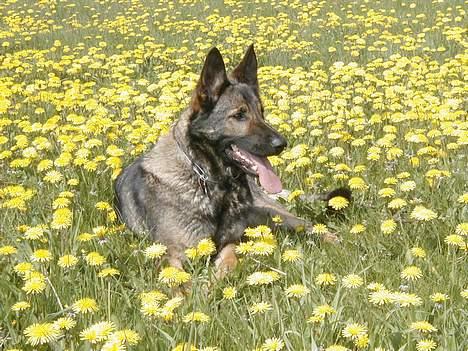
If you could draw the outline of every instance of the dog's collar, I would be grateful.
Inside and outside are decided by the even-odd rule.
[[[198,164],[190,157],[185,149],[182,145],[179,139],[176,134],[176,130],[178,125],[177,123],[172,129],[172,133],[178,147],[180,149],[187,160],[192,167],[192,169],[197,176],[199,184],[205,194],[210,197],[209,187],[208,189],[207,183],[212,183],[216,184],[220,182],[214,180],[210,178],[207,171],[203,167]]]

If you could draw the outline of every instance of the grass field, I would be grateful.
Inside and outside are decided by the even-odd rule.
[[[30,0],[5,0],[0,2],[0,350],[347,350],[468,351],[467,273],[468,207],[467,37],[466,4],[462,1],[268,1]],[[185,274],[164,269],[163,247],[124,229],[113,210],[113,180],[127,163],[149,148],[186,107],[208,49],[217,45],[231,69],[250,43],[254,43],[260,64],[259,79],[267,120],[288,138],[289,148],[278,157],[271,158],[287,188],[294,190],[285,203],[294,213],[314,221],[316,234],[273,232],[261,227],[249,230],[248,243],[239,247],[241,264],[227,279],[216,283],[209,260],[210,241],[190,251]],[[301,202],[299,194],[325,191],[342,185],[352,188],[355,198],[348,204],[336,200],[337,214],[326,214],[324,204]],[[340,245],[320,244],[313,238],[328,228],[341,236]],[[193,292],[182,298],[169,286],[190,278]]]

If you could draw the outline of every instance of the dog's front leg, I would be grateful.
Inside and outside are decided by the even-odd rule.
[[[221,279],[225,277],[229,273],[234,270],[238,262],[237,257],[235,251],[236,245],[231,243],[223,247],[217,255],[215,261],[216,272],[215,275],[217,279]]]

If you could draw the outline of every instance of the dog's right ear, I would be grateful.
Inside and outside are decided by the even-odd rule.
[[[191,107],[194,115],[201,111],[207,111],[213,108],[222,93],[229,83],[224,62],[219,50],[215,47],[210,50],[205,60],[201,75],[192,98]]]

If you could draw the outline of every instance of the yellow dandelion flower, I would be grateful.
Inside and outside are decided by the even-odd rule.
[[[33,276],[26,280],[24,285],[21,289],[27,293],[25,294],[37,294],[45,290],[46,286],[45,279],[45,277],[41,275],[35,275],[37,276]]]
[[[60,257],[58,261],[58,265],[62,268],[70,268],[75,266],[78,262],[78,258],[73,255],[65,255],[61,257]]]
[[[364,282],[362,278],[358,275],[354,274],[350,274],[342,278],[343,285],[344,287],[349,288],[356,288],[362,286]]]
[[[95,300],[91,298],[85,298],[77,300],[73,303],[72,308],[75,313],[81,313],[85,314],[89,313],[93,313],[99,310],[96,300]]]
[[[451,234],[453,235],[448,235],[444,240],[445,243],[450,246],[456,246],[461,247],[465,246],[465,241],[463,237],[459,235],[455,234]]]
[[[0,256],[7,256],[15,254],[18,251],[16,247],[9,245],[5,245],[7,246],[0,247]]]
[[[101,342],[107,340],[109,336],[115,329],[115,325],[111,322],[104,321],[96,323],[80,332],[80,340],[88,341],[93,344]]]
[[[261,351],[279,351],[283,349],[285,345],[281,338],[269,338],[265,340],[261,347]]]
[[[209,321],[210,321],[211,318],[207,315],[201,312],[197,311],[198,312],[192,312],[185,315],[182,320],[185,323],[196,322],[205,323]]]
[[[345,198],[341,196],[336,196],[328,201],[328,205],[335,210],[340,210],[345,208],[349,205],[349,201]]]
[[[197,244],[197,255],[200,257],[211,256],[216,251],[216,247],[214,243],[211,239],[207,238],[206,239],[199,240],[201,241]]]
[[[416,187],[416,182],[412,181],[406,181],[402,183],[401,183],[399,187],[401,192],[408,192],[414,190]]]
[[[65,208],[65,207],[69,206],[71,201],[68,198],[60,197],[53,201],[52,207],[55,209],[61,208]]]
[[[468,289],[465,289],[461,291],[460,294],[464,299],[468,299]]]
[[[24,275],[33,271],[33,267],[32,263],[28,262],[21,262],[14,266],[14,271],[19,274]]]
[[[20,301],[12,305],[11,310],[14,311],[22,311],[26,310],[31,307],[31,304],[29,302],[25,301]]]
[[[415,294],[400,292],[396,293],[392,293],[392,302],[399,305],[403,307],[416,306],[420,306],[422,303],[422,299],[418,296]]]
[[[424,207],[425,206],[417,205],[411,213],[410,216],[413,220],[414,219],[421,221],[429,221],[433,219],[437,218],[437,214],[433,211]]]
[[[109,339],[105,342],[100,350],[103,351],[126,351],[127,349],[125,345],[120,341],[117,339],[112,339],[110,336]]]
[[[383,305],[393,302],[393,294],[390,292],[386,290],[378,290],[380,291],[375,291],[369,294],[369,300],[372,304],[380,306]]]
[[[151,290],[153,291],[146,292],[142,292],[139,296],[143,305],[145,303],[160,302],[168,299],[167,295],[157,290]]]
[[[31,260],[34,262],[47,262],[51,260],[52,259],[52,255],[49,250],[43,249],[37,249],[39,250],[35,250],[31,256]]]
[[[54,323],[54,325],[60,329],[69,330],[76,326],[76,322],[73,318],[69,317],[64,317],[57,319]]]
[[[112,208],[108,202],[102,201],[100,201],[95,204],[95,208],[99,210],[104,211],[111,210]]]
[[[394,199],[387,204],[389,205],[387,205],[389,209],[397,210],[402,208],[406,206],[407,206],[407,204],[406,200],[400,198],[396,198]]]
[[[250,285],[265,285],[270,284],[274,282],[280,278],[280,276],[277,272],[271,271],[268,271],[264,272],[255,272],[247,277],[247,283]]]
[[[312,226],[312,232],[315,234],[319,234],[317,235],[328,233],[329,231],[328,227],[324,224],[316,224]]]
[[[409,266],[404,269],[403,270],[400,275],[402,279],[408,280],[410,281],[414,281],[422,277],[422,272],[420,268],[416,266]]]
[[[358,234],[362,233],[366,230],[366,226],[362,224],[355,224],[357,225],[352,225],[354,226],[350,229],[350,233],[353,234]]]
[[[117,340],[122,343],[125,343],[131,346],[133,346],[137,344],[141,339],[140,335],[136,332],[133,330],[129,329],[125,329],[123,330],[119,330],[112,333],[109,338],[112,340]]]
[[[273,253],[277,245],[276,244],[276,240],[272,238],[267,238],[253,242],[252,249],[251,253],[256,255],[265,256],[269,255]]]
[[[161,305],[157,302],[153,301],[150,301],[146,302],[142,302],[140,310],[141,313],[146,316],[160,316],[162,309]]]
[[[54,211],[51,226],[51,228],[56,229],[64,229],[70,227],[72,223],[72,211],[67,208],[61,208]]]
[[[368,186],[362,178],[358,177],[354,177],[348,180],[348,185],[350,189],[360,191],[365,190],[369,187]]]
[[[342,157],[345,152],[345,150],[343,148],[339,147],[334,147],[329,150],[329,154],[334,157],[337,158]]]
[[[196,347],[189,343],[181,343],[176,346],[176,347],[171,350],[173,351],[199,351]]]
[[[75,186],[79,184],[79,180],[74,178],[70,179],[69,179],[67,183],[67,184],[71,186]]]
[[[462,223],[461,223],[456,226],[456,231],[455,229],[456,234],[464,236],[468,236],[468,222],[464,222]]]
[[[158,243],[154,243],[148,247],[144,250],[144,253],[147,258],[153,259],[157,259],[162,257],[167,251],[167,247],[162,244]]]
[[[254,242],[252,241],[248,241],[246,242],[242,242],[238,245],[236,247],[236,253],[243,255],[245,255],[250,254],[254,252]]]
[[[287,199],[288,202],[291,202],[303,195],[304,195],[304,191],[297,189],[292,191],[291,192],[288,196]]]
[[[426,256],[426,252],[423,248],[419,247],[412,247],[410,251],[413,257],[418,258],[425,258]]]
[[[285,289],[286,296],[289,297],[293,297],[300,298],[305,296],[309,294],[310,293],[310,289],[301,284],[294,284]]]
[[[313,315],[307,319],[307,323],[319,323],[323,321],[324,321],[325,318],[323,316],[317,315]]]
[[[244,232],[245,236],[249,238],[253,238],[270,237],[272,234],[271,228],[265,225],[261,225],[253,228],[246,228]]]
[[[463,194],[458,197],[457,202],[461,204],[468,204],[468,192]]]
[[[433,302],[438,303],[443,303],[450,299],[450,297],[446,294],[438,292],[431,294],[430,297],[430,298]]]
[[[367,334],[367,329],[364,325],[357,323],[353,323],[346,325],[346,326],[342,331],[342,335],[347,338],[349,338],[355,340],[361,336]]]
[[[183,271],[175,267],[170,266],[162,269],[159,275],[159,280],[164,283],[171,287],[178,286],[189,281],[190,279],[190,274]]]
[[[390,188],[387,187],[387,188],[380,189],[378,193],[379,197],[386,198],[392,197],[395,196],[396,193],[394,189]]]
[[[301,260],[303,256],[302,257],[302,253],[297,250],[293,249],[289,249],[291,250],[285,250],[282,255],[282,261],[285,262],[296,262]]]
[[[46,182],[53,184],[60,182],[63,178],[63,175],[59,172],[55,170],[52,170],[47,172],[43,179]]]
[[[53,167],[53,163],[52,161],[48,159],[43,159],[45,160],[42,160],[38,163],[37,168],[38,172],[42,172],[50,169]]]
[[[106,262],[106,258],[97,252],[90,252],[90,253],[86,255],[85,260],[90,266],[100,266]]]
[[[433,325],[426,321],[419,321],[411,323],[410,328],[411,330],[415,330],[424,333],[428,333],[435,332],[438,330]]]
[[[437,343],[434,341],[430,339],[425,339],[418,341],[418,342],[416,346],[417,351],[429,351],[433,350],[437,347]]]
[[[27,338],[27,343],[33,346],[35,346],[56,341],[61,335],[60,329],[52,323],[35,323],[25,329],[24,333]]]
[[[197,251],[196,247],[192,247],[185,250],[185,254],[187,258],[192,260],[197,258]]]
[[[120,271],[114,268],[109,267],[102,270],[98,273],[98,277],[102,278],[107,277],[111,277],[115,276],[120,275]]]
[[[262,301],[260,302],[255,303],[249,307],[249,312],[254,315],[257,314],[266,313],[264,312],[272,310],[272,306],[271,304],[267,302]]]
[[[380,228],[383,234],[391,234],[396,230],[397,226],[396,222],[392,219],[387,219],[389,220],[384,220],[381,224]]]
[[[173,319],[174,315],[174,310],[182,305],[183,299],[182,297],[176,297],[167,301],[162,307],[162,309],[158,316],[159,317],[166,321],[169,321]]]
[[[237,294],[237,289],[234,287],[227,287],[222,290],[223,295],[223,298],[227,300],[231,300],[235,298]]]
[[[367,334],[365,334],[360,336],[355,340],[353,341],[356,347],[360,349],[365,348],[369,345],[369,338]]]
[[[318,285],[323,286],[330,286],[335,285],[336,281],[337,280],[335,275],[330,273],[321,273],[323,274],[319,274],[315,279],[315,283]]]
[[[389,177],[384,179],[384,184],[389,185],[394,185],[398,183],[398,179],[397,179],[394,177]]]
[[[40,227],[41,226],[38,226],[34,227],[28,228],[24,234],[24,237],[29,240],[35,240],[42,239],[44,236],[44,228]]]
[[[314,308],[313,313],[314,316],[318,316],[325,317],[334,314],[336,314],[336,310],[334,308],[327,304],[323,304],[325,305],[320,305]]]

